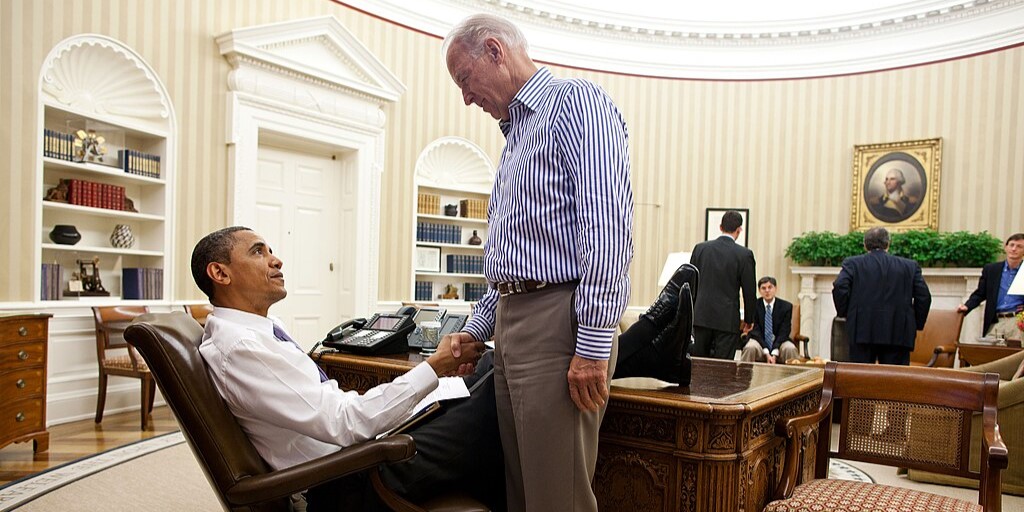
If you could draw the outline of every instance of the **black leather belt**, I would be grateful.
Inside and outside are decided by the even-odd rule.
[[[502,296],[530,293],[542,289],[550,284],[544,281],[524,280],[521,281],[501,282],[495,284],[495,288],[501,297]]]
[[[998,317],[996,318],[1007,318],[1015,316],[1015,312],[997,312],[996,316]]]

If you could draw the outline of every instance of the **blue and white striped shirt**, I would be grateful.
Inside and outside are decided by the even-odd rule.
[[[477,304],[465,330],[481,341],[492,336],[498,295],[492,283],[533,279],[553,283],[579,281],[574,303],[579,323],[575,351],[581,358],[609,360],[615,327],[628,303],[630,284],[628,273],[633,254],[632,229],[633,211],[628,136],[624,120],[609,96],[594,83],[578,79],[555,79],[547,68],[541,68],[529,79],[510,104],[510,121],[500,123],[506,139],[488,208],[489,234],[484,253],[484,273],[491,287]]]

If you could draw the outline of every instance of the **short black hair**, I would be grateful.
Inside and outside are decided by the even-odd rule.
[[[721,230],[725,233],[731,233],[736,231],[743,223],[743,219],[739,212],[731,210],[724,213],[720,225]]]
[[[1016,233],[1014,234],[1009,236],[1004,245],[1007,245],[1012,241],[1024,240],[1024,233]]]
[[[890,244],[890,236],[887,230],[882,227],[876,227],[868,230],[864,236],[864,246],[868,251],[881,250],[887,249]]]
[[[764,284],[768,282],[769,282],[775,287],[777,287],[777,281],[774,277],[770,276],[765,276],[761,278],[760,278],[758,282],[758,288],[759,288]]]
[[[215,262],[226,264],[230,264],[230,253],[235,243],[234,233],[240,231],[253,231],[249,228],[240,226],[231,226],[208,234],[199,241],[194,248],[191,259],[191,267],[193,279],[197,285],[206,295],[212,304],[214,292],[213,282],[207,274],[206,269],[210,263]]]

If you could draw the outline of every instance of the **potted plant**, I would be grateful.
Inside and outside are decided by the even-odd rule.
[[[914,230],[891,234],[890,253],[917,261],[923,267],[979,267],[996,260],[1002,253],[1002,242],[987,232],[973,233],[962,231],[941,233],[933,230]],[[798,265],[813,266],[839,266],[845,258],[863,253],[863,232],[856,231],[841,235],[828,231],[820,232],[811,231],[794,238],[786,250],[785,255]]]

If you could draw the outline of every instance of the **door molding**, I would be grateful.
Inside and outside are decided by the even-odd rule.
[[[235,225],[249,225],[255,221],[256,177],[258,150],[261,139],[300,141],[301,146],[314,146],[330,152],[356,153],[351,171],[356,173],[355,232],[336,234],[358,242],[360,249],[354,252],[354,311],[369,311],[377,306],[381,174],[384,168],[384,150],[386,119],[383,106],[397,100],[405,91],[405,86],[332,15],[233,30],[217,38],[221,53],[232,67],[228,77],[227,133],[228,159],[228,217]]]

